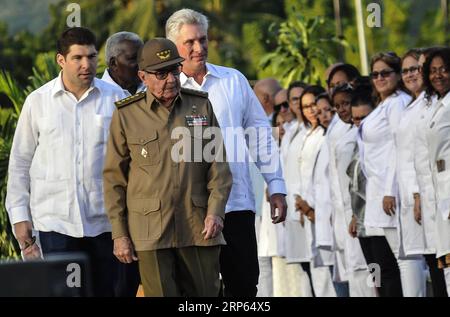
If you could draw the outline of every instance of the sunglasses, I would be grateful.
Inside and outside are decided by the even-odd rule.
[[[395,73],[395,71],[393,70],[383,70],[379,72],[376,71],[369,74],[372,79],[377,79],[380,75],[382,78],[386,78],[389,77],[391,73]]]
[[[274,110],[278,112],[279,111],[281,110],[281,106],[282,107],[286,109],[290,108],[289,107],[289,105],[287,101],[284,102],[280,104],[274,105]]]
[[[404,68],[401,70],[401,74],[403,75],[407,75],[409,73],[413,74],[419,71],[420,67],[418,66],[413,66],[409,68]]]
[[[168,77],[169,73],[170,73],[176,77],[179,76],[182,71],[182,66],[181,64],[177,64],[176,67],[165,70],[153,72],[147,71],[145,70],[146,73],[154,75],[158,80],[164,80]]]

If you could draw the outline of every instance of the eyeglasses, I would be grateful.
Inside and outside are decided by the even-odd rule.
[[[446,67],[442,66],[443,67],[435,68],[431,68],[430,71],[430,75],[435,75],[439,73],[440,74],[448,73],[448,69]]]
[[[307,110],[311,111],[315,111],[316,109],[316,104],[314,101],[314,103],[303,105],[302,106],[303,111]]]
[[[282,107],[286,109],[290,108],[289,107],[289,105],[287,101],[284,102],[283,102],[280,104],[274,105],[274,110],[278,112],[279,111],[280,111]]]
[[[371,73],[370,76],[372,79],[376,79],[381,75],[382,78],[386,78],[390,76],[391,73],[395,73],[395,71],[393,70],[383,70],[379,72],[376,71]]]
[[[175,77],[179,76],[182,71],[182,65],[178,65],[174,68],[173,68],[161,71],[152,72],[144,70],[146,73],[154,75],[158,80],[165,80],[168,76],[170,72]]]
[[[290,102],[295,103],[299,102],[300,100],[300,96],[295,96],[297,97],[292,97],[290,98]]]
[[[420,69],[420,67],[418,66],[412,66],[408,68],[404,68],[401,70],[401,74],[403,75],[407,75],[409,73],[413,74],[419,71]]]

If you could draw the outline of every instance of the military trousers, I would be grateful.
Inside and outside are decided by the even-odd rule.
[[[139,267],[145,297],[217,297],[220,289],[219,272],[219,266],[220,246],[209,246],[205,247],[195,246],[190,247],[162,249],[150,251],[138,251]]]

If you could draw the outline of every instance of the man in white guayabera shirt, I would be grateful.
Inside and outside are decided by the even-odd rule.
[[[90,259],[93,282],[93,295],[98,296],[113,296],[113,273],[114,265],[111,225],[104,210],[102,173],[107,138],[112,114],[115,108],[114,102],[126,97],[122,90],[95,77],[97,64],[96,40],[94,34],[86,28],[75,27],[64,31],[57,42],[57,52],[56,59],[61,69],[59,76],[31,93],[25,101],[16,129],[9,162],[6,207],[18,241],[20,245],[25,259],[40,258],[40,251],[31,233],[33,228],[39,232],[40,241],[44,258],[49,254],[57,252],[85,252]]]
[[[237,70],[207,63],[208,43],[207,33],[208,21],[204,15],[189,9],[183,9],[173,13],[166,23],[166,36],[175,43],[181,56],[185,59],[180,79],[183,87],[200,90],[208,92],[213,109],[223,132],[225,146],[233,179],[231,194],[227,203],[223,234],[227,243],[226,247],[222,248],[220,262],[225,296],[256,296],[259,273],[255,229],[255,204],[249,172],[248,162],[249,152],[260,170],[267,184],[270,197],[271,210],[273,222],[278,223],[284,221],[286,213],[285,188],[276,142],[272,138],[271,129],[263,109],[245,77]],[[247,133],[250,137],[248,141],[243,133]],[[252,138],[257,132],[257,136]]]

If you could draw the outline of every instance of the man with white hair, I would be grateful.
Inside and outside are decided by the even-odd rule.
[[[284,221],[286,214],[286,190],[276,144],[271,134],[271,129],[264,111],[245,77],[237,70],[207,63],[208,47],[208,19],[202,14],[190,9],[182,9],[171,15],[166,23],[166,36],[175,43],[181,56],[185,59],[180,79],[183,87],[207,92],[215,114],[223,132],[225,146],[233,179],[232,189],[227,203],[223,234],[227,244],[221,251],[220,264],[225,296],[243,296],[256,297],[259,274],[255,228],[255,203],[249,171],[248,153],[250,153],[266,182],[270,196],[271,214],[274,224]],[[246,141],[244,133],[235,133],[243,130],[257,132],[258,142]]]
[[[143,45],[142,39],[135,33],[123,31],[114,34],[107,39],[105,50],[105,62],[108,67],[105,71],[101,79],[122,89],[127,97],[145,90],[145,85],[140,80],[138,76],[138,66],[137,59],[138,51]]]

